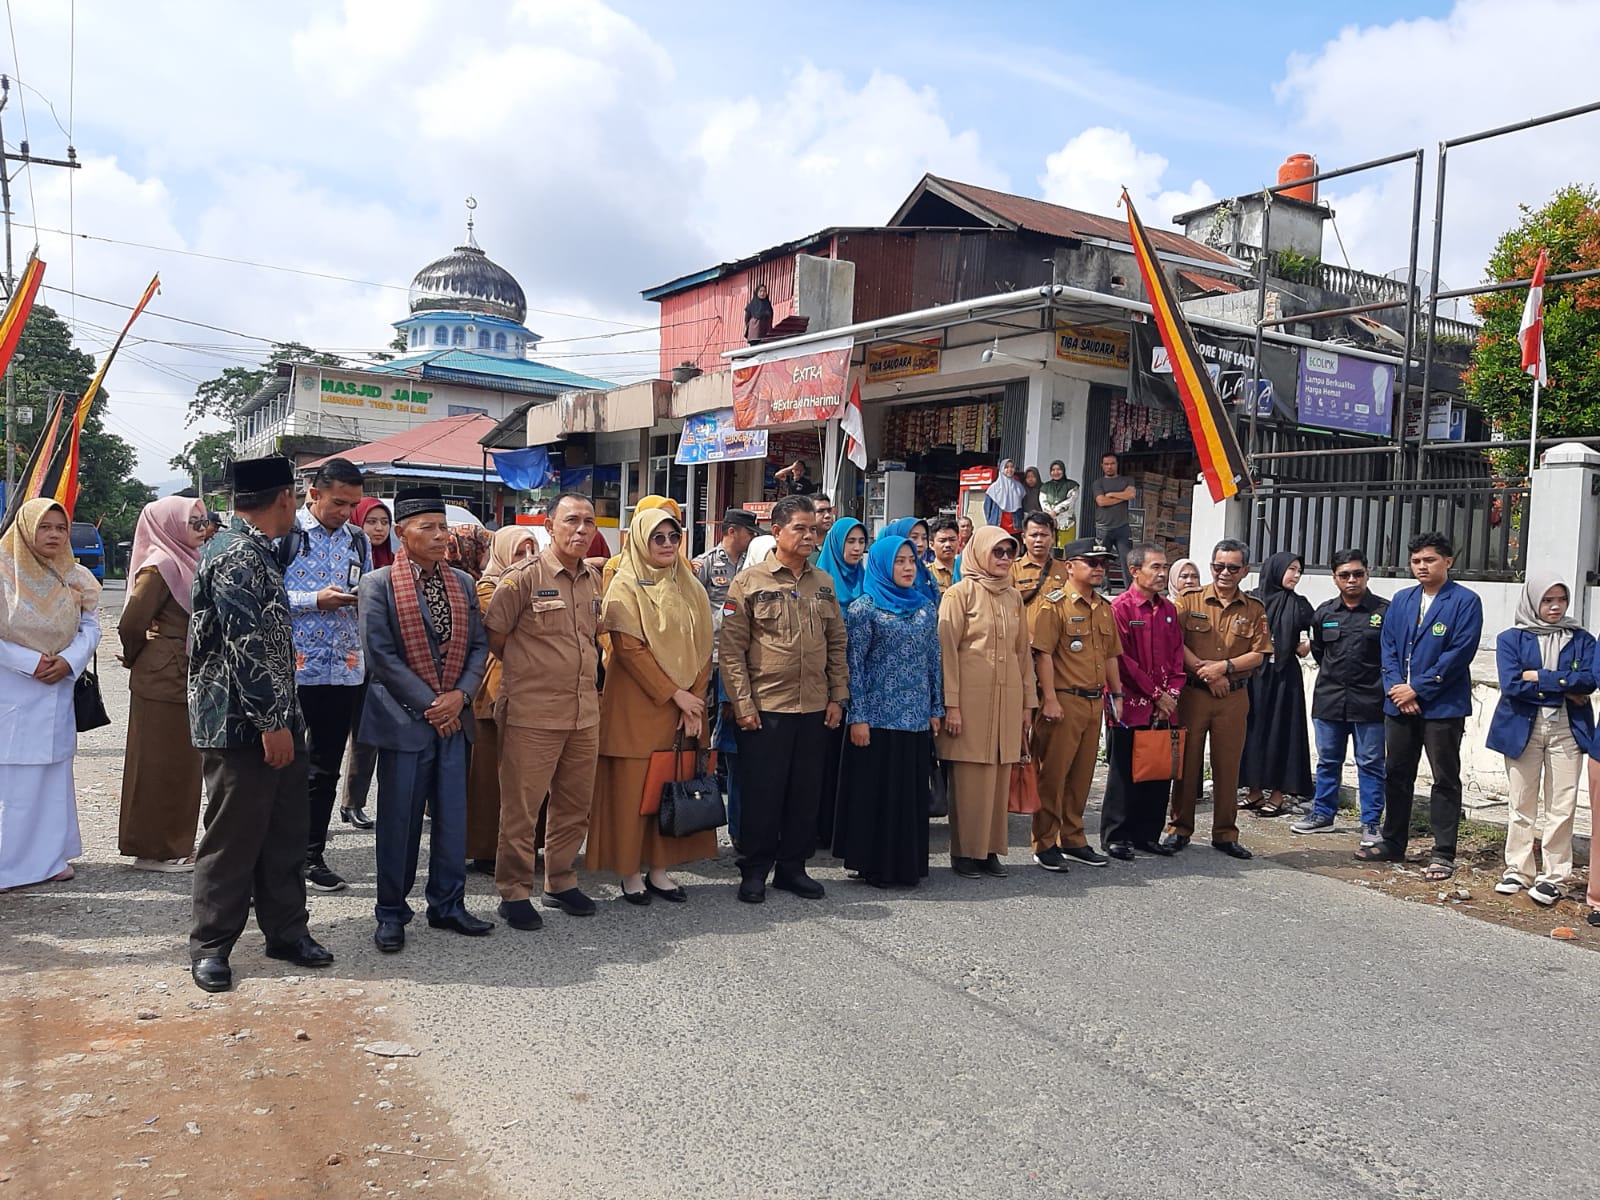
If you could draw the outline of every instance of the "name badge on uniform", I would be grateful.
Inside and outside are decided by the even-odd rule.
[[[1081,652],[1085,646],[1081,639],[1074,638],[1069,644],[1069,650],[1073,652]]]
[[[1129,624],[1131,628],[1136,628],[1145,627],[1147,623],[1143,620],[1130,620]]]
[[[1083,622],[1087,620],[1087,617],[1080,615],[1074,615],[1069,618],[1069,622]]]
[[[560,593],[558,589],[539,589],[536,594],[538,598],[548,598],[559,597]]]
[[[1065,595],[1064,591],[1060,589],[1056,589],[1046,595],[1046,600],[1052,603],[1057,603],[1061,601]],[[1080,618],[1072,618],[1075,619],[1082,619]]]
[[[656,585],[657,581],[641,578],[636,581],[641,585],[648,587]]]
[[[730,577],[725,575],[720,576],[713,576],[712,582],[714,587],[726,587],[730,582]]]
[[[351,563],[348,569],[347,576],[347,590],[352,591],[356,590],[362,574],[362,569],[360,563]]]

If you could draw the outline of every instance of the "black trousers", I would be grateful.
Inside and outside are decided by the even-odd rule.
[[[1172,785],[1168,780],[1138,783],[1133,780],[1132,760],[1135,729],[1112,725],[1109,729],[1107,783],[1102,804],[1100,839],[1102,848],[1113,843],[1157,842],[1163,832]]]
[[[328,830],[338,791],[341,767],[347,742],[360,711],[364,688],[358,685],[304,685],[296,689],[307,728],[306,743],[309,758],[308,799],[309,826],[306,858],[319,860],[325,852]]]
[[[1409,840],[1417,771],[1422,753],[1426,753],[1434,781],[1430,792],[1429,821],[1434,842],[1431,857],[1453,863],[1456,857],[1458,829],[1462,814],[1462,787],[1460,777],[1460,747],[1464,732],[1464,718],[1433,719],[1404,715],[1385,717],[1387,773],[1381,835],[1388,849],[1403,852]]]
[[[824,724],[824,713],[760,713],[761,729],[737,731],[738,752],[736,766],[741,799],[739,868],[744,876],[765,875],[776,865],[784,873],[798,873],[816,849],[818,811],[830,732]]]
[[[294,761],[282,770],[268,767],[259,743],[245,748],[201,749],[204,779],[208,800],[193,875],[193,925],[190,941],[191,960],[229,954],[246,925],[253,896],[258,925],[270,944],[293,943],[306,934],[308,917],[304,877],[307,808],[306,797],[308,758],[298,737]]]

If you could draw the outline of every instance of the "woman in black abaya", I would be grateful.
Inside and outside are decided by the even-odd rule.
[[[1277,817],[1293,808],[1286,796],[1309,797],[1313,792],[1305,694],[1299,659],[1309,652],[1308,634],[1314,617],[1312,605],[1294,590],[1302,573],[1302,556],[1287,551],[1272,555],[1261,570],[1261,583],[1254,595],[1265,605],[1274,654],[1249,681],[1249,714],[1239,780],[1250,790],[1245,808],[1257,809],[1262,817]]]

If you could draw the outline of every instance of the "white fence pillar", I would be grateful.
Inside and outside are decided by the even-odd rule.
[[[1578,594],[1572,598],[1577,617],[1587,624],[1593,614],[1586,611],[1590,576],[1600,565],[1600,500],[1595,497],[1600,484],[1600,451],[1575,443],[1563,443],[1542,455],[1542,465],[1531,473],[1528,527],[1520,532],[1527,545],[1526,572],[1529,577],[1547,572],[1569,581]]]
[[[1189,556],[1199,563],[1209,564],[1212,549],[1217,542],[1227,537],[1248,542],[1248,501],[1241,495],[1218,503],[1213,501],[1206,483],[1201,478],[1194,487],[1190,531]],[[1208,568],[1202,565],[1201,578],[1203,584],[1211,582]]]

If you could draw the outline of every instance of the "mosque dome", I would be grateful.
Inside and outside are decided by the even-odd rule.
[[[520,325],[526,317],[526,299],[522,288],[509,272],[491,260],[475,241],[469,228],[467,243],[454,248],[451,253],[425,266],[415,275],[409,290],[409,309],[413,315],[437,311],[468,312],[501,318]]]

